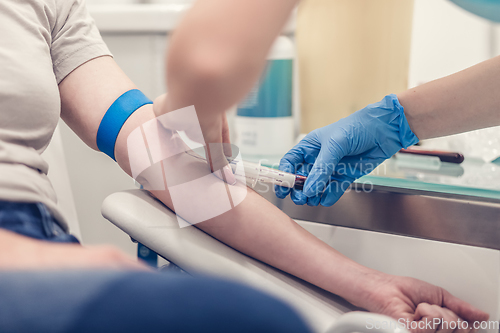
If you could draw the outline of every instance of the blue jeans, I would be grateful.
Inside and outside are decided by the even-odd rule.
[[[38,271],[0,271],[0,333],[26,332],[49,333],[69,332],[73,333],[86,332],[98,333],[125,332],[220,333],[224,332],[259,333],[304,333],[310,330],[291,308],[279,301],[258,291],[232,282],[209,278],[193,277],[185,275],[138,272],[96,271],[72,271],[48,272]],[[0,227],[38,239],[60,242],[78,242],[74,237],[64,233],[44,206],[39,204],[17,204],[0,202]]]
[[[28,237],[55,242],[74,243],[79,243],[75,237],[67,233],[61,228],[45,205],[38,203],[23,203],[0,201],[0,228],[9,230]]]

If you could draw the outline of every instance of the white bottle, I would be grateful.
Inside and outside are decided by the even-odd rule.
[[[295,57],[294,46],[289,37],[279,36],[275,42],[269,54],[267,67],[258,83],[247,96],[238,106],[234,122],[236,134],[235,143],[241,151],[243,158],[250,160],[264,160],[271,164],[276,162],[293,146],[295,135],[292,109],[293,93],[293,62]]]

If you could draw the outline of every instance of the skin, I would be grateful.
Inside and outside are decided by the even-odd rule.
[[[410,127],[420,140],[459,133],[477,129],[500,125],[500,118],[498,113],[500,102],[500,95],[497,90],[500,85],[500,57],[495,57],[459,72],[436,80],[406,91],[397,96],[404,109]]]
[[[150,270],[147,266],[139,262],[135,259],[110,246],[97,246],[85,248],[79,245],[73,244],[62,244],[45,242],[26,237],[4,230],[0,230],[0,247],[2,250],[0,254],[0,271],[13,270],[46,270],[79,269],[83,268],[90,269],[135,270],[144,271]]]

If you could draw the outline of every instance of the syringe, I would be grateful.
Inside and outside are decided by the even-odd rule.
[[[242,177],[248,186],[254,187],[258,181],[259,182],[269,183],[281,186],[298,189],[302,190],[307,177],[290,173],[267,167],[261,165],[261,163],[255,163],[239,160],[232,160],[230,164],[237,179],[243,181]],[[237,166],[241,163],[243,168]]]
[[[271,183],[277,185],[302,190],[307,177],[290,173],[267,167],[261,165],[260,161],[256,163],[246,161],[237,159],[233,159],[229,161],[229,163],[236,178],[242,182],[246,183],[249,186],[254,187],[257,182]],[[188,154],[193,157],[206,161],[206,159],[193,151],[189,151]]]

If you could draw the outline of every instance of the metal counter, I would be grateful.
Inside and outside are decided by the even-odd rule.
[[[500,201],[482,198],[394,188],[374,185],[371,190],[363,190],[363,184],[358,183],[353,185],[336,204],[331,207],[324,207],[296,206],[289,197],[283,200],[276,197],[274,191],[265,185],[257,185],[255,190],[293,219],[309,221],[364,230],[394,234],[500,250]]]

